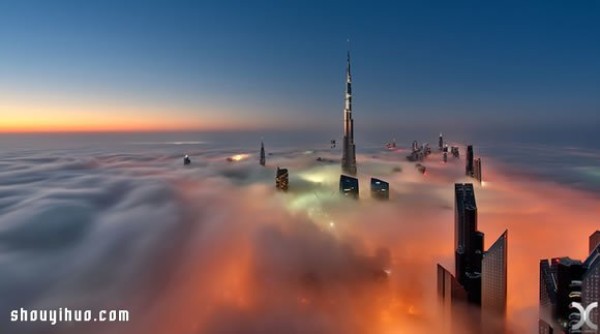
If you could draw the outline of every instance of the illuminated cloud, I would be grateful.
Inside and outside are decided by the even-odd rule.
[[[192,165],[183,167],[178,145],[167,145],[162,154],[131,152],[114,153],[77,151],[34,151],[3,157],[0,174],[0,295],[0,313],[5,314],[18,307],[125,308],[132,310],[131,324],[65,326],[51,328],[57,333],[103,332],[150,333],[221,333],[225,332],[278,333],[290,328],[300,332],[323,333],[431,333],[441,330],[435,295],[435,263],[453,268],[453,182],[469,181],[463,177],[462,161],[441,162],[435,155],[426,163],[428,173],[423,175],[395,151],[358,156],[361,185],[360,202],[340,198],[337,193],[339,174],[338,156],[325,152],[288,151],[269,156],[266,168],[258,165],[258,152],[243,153],[245,158],[229,163],[232,152],[204,151],[191,154]],[[585,257],[587,235],[597,228],[598,201],[585,193],[535,179],[515,179],[507,169],[496,169],[491,161],[486,164],[486,187],[476,187],[480,228],[486,235],[486,248],[507,227],[509,231],[509,323],[516,331],[531,331],[537,324],[538,259],[556,256]],[[369,199],[368,178],[375,175],[391,183],[390,202],[381,202]],[[274,190],[275,167],[279,165],[290,169],[290,192],[281,194]],[[48,329],[46,324],[2,324],[3,328],[25,332]]]

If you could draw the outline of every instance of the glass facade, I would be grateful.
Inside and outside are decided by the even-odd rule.
[[[349,197],[356,199],[358,199],[359,195],[359,180],[356,178],[344,175],[341,175],[340,177],[339,190],[342,195]]]
[[[389,183],[379,179],[375,178],[371,178],[371,196],[376,199],[381,200],[388,200],[389,198]]]
[[[596,248],[595,247],[584,263],[584,265],[587,269],[582,280],[582,304],[585,306],[589,305],[594,302],[600,302],[600,249]],[[592,323],[599,324],[599,315],[598,308],[594,308],[590,313],[589,317],[590,317]],[[593,330],[586,328],[589,333],[600,333],[600,329]],[[597,231],[594,235],[598,233]]]
[[[503,320],[506,314],[507,284],[507,231],[505,231],[488,250],[484,255],[482,262],[482,308],[484,319],[484,327],[487,322],[496,322]]]

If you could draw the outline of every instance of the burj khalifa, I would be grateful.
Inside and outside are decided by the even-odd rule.
[[[344,130],[343,145],[342,168],[342,172],[355,176],[357,171],[354,138],[354,131],[352,113],[352,92],[351,87],[352,81],[351,77],[350,54],[348,50],[347,57],[346,80],[344,116]]]

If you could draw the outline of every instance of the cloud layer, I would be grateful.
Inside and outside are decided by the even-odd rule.
[[[268,156],[267,167],[259,167],[257,152],[250,152],[248,159],[228,163],[226,157],[243,152],[205,149],[198,145],[179,146],[173,145],[133,152],[44,150],[3,155],[0,166],[0,325],[16,333],[240,333],[391,333],[395,332],[422,333],[440,332],[443,327],[435,300],[435,263],[453,268],[453,182],[468,181],[463,178],[463,161],[450,160],[446,165],[436,153],[430,159],[424,176],[412,164],[404,161],[404,152],[375,151],[358,156],[362,199],[357,202],[337,196],[338,163],[328,163],[339,155],[328,151],[277,151]],[[531,331],[537,324],[537,270],[539,258],[567,255],[585,257],[587,235],[597,228],[597,199],[585,193],[531,178],[515,179],[506,167],[495,169],[493,161],[485,164],[486,186],[476,188],[481,230],[486,233],[486,248],[508,227],[509,231],[509,326],[516,331]],[[9,311],[21,307],[33,309],[65,307],[87,309],[130,309],[130,324],[9,324]],[[379,202],[369,199],[368,179],[371,175],[391,182],[391,201]],[[277,166],[290,168],[290,192],[281,194],[274,190],[274,171]],[[191,153],[192,166],[182,166],[182,153]]]

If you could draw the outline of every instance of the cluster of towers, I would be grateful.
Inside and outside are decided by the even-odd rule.
[[[347,58],[344,109],[343,114],[344,128],[341,167],[343,173],[340,177],[339,184],[339,192],[344,196],[356,199],[359,199],[359,179],[355,177],[357,173],[356,156],[356,147],[354,141],[354,121],[352,115],[352,83],[350,54],[348,51]],[[389,199],[389,183],[380,179],[375,178],[371,178],[371,196],[376,199],[381,200],[385,200]],[[289,177],[287,169],[278,167],[276,175],[276,188],[283,191],[287,191],[289,184]],[[265,164],[265,156],[264,145],[261,141],[260,163],[263,167]],[[335,147],[335,141],[331,140],[331,148]]]
[[[508,231],[504,232],[488,249],[484,251],[484,234],[478,230],[477,208],[473,184],[469,183],[455,185],[454,193],[455,199],[454,246],[455,263],[454,275],[441,265],[437,265],[437,293],[445,319],[451,328],[459,328],[474,333],[482,333],[493,328],[494,332],[503,333],[507,302],[507,265]],[[598,326],[600,319],[598,304],[600,297],[600,231],[596,231],[589,237],[589,255],[583,262],[566,257],[541,260],[539,270],[539,334],[568,333],[600,333]],[[354,141],[354,123],[352,115],[352,81],[350,68],[350,53],[347,57],[344,114],[344,129],[339,190],[343,196],[359,199],[359,179],[355,177],[357,173],[356,148]],[[475,158],[473,145],[467,145],[465,174],[482,183],[481,158]],[[389,183],[376,178],[370,178],[371,198],[389,200]],[[278,167],[276,173],[276,188],[287,192],[289,185],[288,169]],[[445,163],[449,153],[457,159],[460,155],[458,147],[445,145],[442,134],[437,142]],[[409,160],[421,160],[430,150],[428,146],[420,146],[415,140]],[[266,161],[264,143],[261,142],[260,165],[265,166]],[[461,320],[467,313],[467,319],[458,324],[452,322],[457,319],[455,312],[462,312]],[[186,155],[186,165],[190,161]],[[333,140],[330,145],[336,146]]]
[[[354,177],[357,173],[356,156],[356,147],[354,141],[354,122],[352,116],[352,83],[350,54],[348,51],[347,56],[345,95],[345,99],[343,115],[344,123],[343,148],[341,167],[344,174],[340,175],[339,188],[340,193],[345,196],[357,199],[359,198],[359,182],[358,178]],[[389,183],[385,181],[375,178],[371,178],[370,184],[371,188],[371,197],[380,200],[385,200],[389,199]]]
[[[439,137],[438,144],[438,148],[443,154],[443,162],[446,163],[448,158],[448,154],[450,153],[454,158],[459,158],[460,156],[459,148],[458,146],[454,146],[448,147],[448,145],[444,143],[443,136],[441,132]]]
[[[485,252],[484,247],[484,234],[477,229],[477,209],[473,184],[455,184],[455,221],[454,226],[455,276],[439,264],[437,270],[437,288],[438,296],[448,321],[452,322],[454,312],[462,306],[471,306],[468,319],[461,327],[465,326],[474,333],[480,332],[493,321],[495,330],[502,326],[506,315],[507,291],[507,263],[508,231],[505,231]],[[343,196],[359,199],[359,179],[355,177],[357,173],[356,156],[356,147],[354,141],[354,123],[352,115],[352,82],[349,52],[347,58],[344,112],[344,132],[342,146],[341,173],[339,183],[339,191]],[[474,157],[473,146],[468,144],[466,156],[466,175],[474,178],[481,183],[481,159]],[[370,178],[371,197],[381,200],[389,199],[389,182],[375,178]],[[276,174],[276,188],[282,191],[287,191],[289,184],[288,169],[278,167]],[[445,162],[449,153],[458,159],[460,150],[454,146],[449,149],[440,133],[438,148],[442,153]],[[420,160],[432,151],[427,145],[419,147],[416,141],[413,145],[413,153],[409,159]],[[260,164],[265,166],[265,156],[264,145],[261,141]],[[600,249],[596,253],[600,264]]]
[[[508,232],[506,231],[496,240],[488,250],[484,252],[484,234],[477,229],[477,208],[473,184],[455,184],[455,214],[454,235],[455,257],[455,276],[442,266],[438,264],[437,269],[437,293],[444,312],[445,321],[452,323],[459,309],[464,310],[469,305],[468,320],[460,324],[462,328],[466,327],[471,333],[485,333],[484,328],[495,328],[494,333],[501,333],[502,322],[506,314],[507,280],[507,250]]]
[[[600,231],[595,231],[589,238],[589,256],[583,261],[577,260],[567,257],[544,259],[540,261],[539,275],[540,279],[539,288],[539,334],[564,333],[600,333],[598,328],[599,320],[598,302],[600,298]]]
[[[410,161],[422,161],[428,156],[432,153],[431,149],[427,143],[425,144],[419,145],[418,141],[414,140],[412,144],[412,148],[411,152],[406,158]]]

